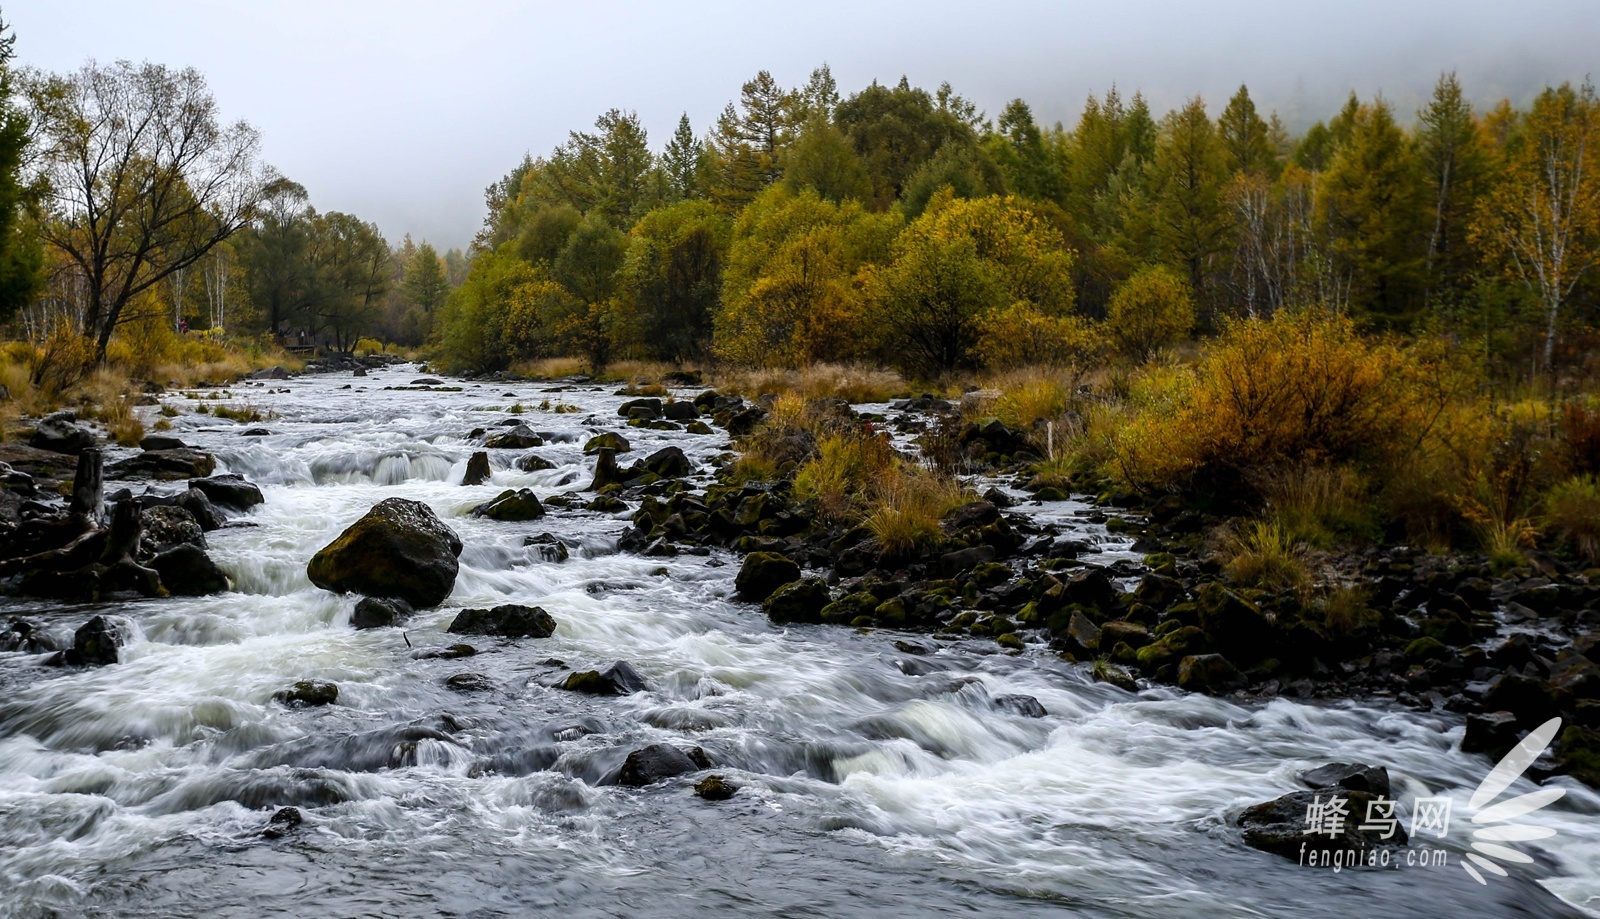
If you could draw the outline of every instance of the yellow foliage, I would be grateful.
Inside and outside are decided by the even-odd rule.
[[[742,394],[749,397],[790,392],[798,393],[808,399],[834,398],[844,400],[853,404],[885,402],[910,392],[909,384],[895,371],[852,365],[821,363],[794,369],[773,368],[750,370],[725,369],[718,373],[713,382],[719,391]]]
[[[981,322],[977,350],[980,361],[990,368],[1005,369],[1032,366],[1081,369],[1094,364],[1104,350],[1103,334],[1089,321],[1073,315],[1050,315],[1027,301],[1019,301],[984,317]]]
[[[873,507],[865,520],[865,525],[871,533],[875,544],[883,553],[901,555],[938,543],[944,538],[940,524],[944,516],[970,499],[969,491],[956,479],[916,469],[901,475],[889,476],[875,490]]]
[[[794,482],[794,494],[802,500],[815,500],[821,517],[830,522],[854,518],[865,507],[868,490],[891,470],[895,461],[894,451],[885,438],[835,434],[823,437],[818,444],[817,453],[797,470]]]
[[[1125,353],[1141,361],[1147,361],[1159,351],[1181,340],[1193,328],[1195,317],[1193,295],[1186,280],[1166,266],[1154,266],[1139,271],[1116,289],[1109,303],[1106,328]]]

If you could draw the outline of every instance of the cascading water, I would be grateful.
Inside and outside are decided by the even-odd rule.
[[[469,510],[508,487],[531,487],[544,498],[588,481],[581,440],[601,429],[622,429],[640,454],[674,443],[702,468],[727,438],[623,428],[610,393],[526,384],[464,384],[460,392],[384,390],[415,375],[398,367],[362,379],[311,377],[248,393],[272,434],[242,438],[243,427],[194,413],[175,418],[175,433],[261,485],[267,502],[209,537],[211,553],[236,585],[227,595],[117,605],[139,631],[117,666],[78,670],[40,667],[38,655],[0,654],[0,913],[26,915],[264,916],[776,915],[1417,916],[1600,915],[1600,795],[1565,780],[1568,796],[1538,816],[1559,834],[1528,847],[1538,858],[1482,888],[1455,866],[1470,831],[1452,833],[1448,867],[1345,871],[1311,869],[1243,846],[1231,822],[1241,807],[1295,789],[1295,772],[1335,760],[1386,764],[1402,801],[1433,793],[1465,802],[1491,763],[1459,752],[1459,720],[1361,705],[1239,704],[1158,687],[1131,694],[1098,682],[1039,647],[1008,655],[989,642],[927,643],[934,653],[906,654],[890,632],[769,624],[757,608],[730,600],[738,560],[729,553],[649,559],[613,551],[628,515],[557,509],[533,524],[474,519]],[[399,629],[351,630],[354,600],[314,588],[304,575],[307,559],[377,501],[393,495],[424,501],[463,537],[462,570],[450,600]],[[599,783],[631,750],[656,741],[700,746],[740,792],[726,803],[700,800],[681,779],[637,790]],[[551,639],[472,639],[477,656],[447,660],[418,653],[459,640],[443,631],[460,608],[537,603],[560,621]],[[490,484],[461,487],[471,429],[500,423],[518,403],[529,426],[558,436],[536,451],[556,468],[524,473],[508,464],[522,451],[498,451]],[[624,697],[591,697],[552,687],[568,670],[589,668],[627,659],[650,688]],[[1,608],[68,632],[104,607],[69,608],[8,597]],[[338,683],[338,705],[291,710],[273,694],[305,678]],[[1043,510],[1118,558],[1126,548],[1059,504]],[[306,824],[278,839],[262,836],[273,807],[298,806]],[[1034,719],[993,704],[1003,694],[1033,695],[1049,714]],[[548,531],[568,544],[571,558],[557,564],[525,539]],[[547,397],[581,410],[562,414],[535,408]],[[445,684],[460,673],[477,674],[466,693]]]

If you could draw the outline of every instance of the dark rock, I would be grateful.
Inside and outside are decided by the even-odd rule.
[[[1239,819],[1245,842],[1253,847],[1299,861],[1305,852],[1306,864],[1324,865],[1322,858],[1336,852],[1365,851],[1381,845],[1403,845],[1407,839],[1406,832],[1397,819],[1393,826],[1393,833],[1385,840],[1381,830],[1360,830],[1360,826],[1367,821],[1369,804],[1378,800],[1376,795],[1358,791],[1329,790],[1325,791],[1298,791],[1246,809]],[[1307,815],[1316,804],[1326,806],[1334,798],[1338,798],[1348,812],[1334,834],[1310,832],[1325,827],[1308,824]]]
[[[1046,717],[1048,713],[1042,704],[1033,696],[1021,694],[997,695],[991,701],[996,709],[1029,718],[1039,718]]]
[[[485,440],[485,446],[494,449],[525,449],[544,446],[544,439],[525,425],[520,423],[506,431],[492,435]]]
[[[29,440],[29,445],[35,448],[63,454],[75,455],[96,445],[97,439],[91,430],[76,423],[76,414],[70,411],[52,414],[40,420]]]
[[[493,691],[496,687],[494,682],[484,674],[470,673],[458,673],[446,678],[444,682],[445,687],[453,691],[464,693]]]
[[[618,774],[617,783],[628,787],[643,787],[682,774],[697,771],[700,767],[687,753],[670,744],[652,744],[629,753]]]
[[[1486,688],[1482,702],[1485,711],[1509,711],[1528,724],[1533,725],[1560,714],[1560,692],[1551,684],[1515,671],[1509,671],[1492,679]]]
[[[215,469],[215,459],[209,454],[190,448],[144,452],[107,466],[105,474],[106,479],[143,479],[172,480],[210,476]]]
[[[237,511],[246,511],[253,507],[264,503],[264,497],[259,487],[237,474],[224,474],[202,478],[194,478],[189,483],[189,487],[200,491],[214,504]]]
[[[987,563],[993,562],[996,558],[996,552],[993,547],[985,545],[945,553],[939,557],[939,568],[945,577],[952,577]]]
[[[290,375],[288,371],[281,366],[275,366],[271,368],[258,370],[248,373],[246,378],[252,380],[286,380],[290,379]]]
[[[295,683],[293,687],[274,693],[274,700],[293,708],[315,707],[336,704],[339,692],[337,685],[331,682],[316,680],[305,680]]]
[[[1256,606],[1216,583],[1206,583],[1199,591],[1200,614],[1199,621],[1201,627],[1216,647],[1226,649],[1228,653],[1248,666],[1271,654],[1275,634],[1271,623]]]
[[[15,616],[9,622],[5,629],[0,631],[0,652],[20,652],[32,654],[39,654],[62,650],[61,643],[51,634],[36,623]]]
[[[541,607],[531,607],[513,604],[505,604],[489,609],[464,609],[446,630],[453,634],[490,635],[511,638],[545,638],[553,634],[557,624],[553,617]]]
[[[442,648],[434,648],[418,649],[410,655],[412,659],[420,660],[443,659],[456,659],[474,656],[477,652],[475,648],[466,644],[455,644]]]
[[[359,630],[391,627],[399,624],[411,616],[413,611],[409,604],[401,599],[365,597],[357,603],[353,611],[351,623],[353,627]]]
[[[545,509],[536,495],[530,488],[504,491],[491,501],[475,509],[474,514],[498,521],[507,522],[518,522],[537,519],[545,515]]]
[[[731,799],[737,792],[739,786],[732,784],[720,775],[711,775],[700,780],[695,786],[695,795],[709,801],[721,801]]]
[[[1179,663],[1177,681],[1179,687],[1190,691],[1214,695],[1224,694],[1244,687],[1248,682],[1242,673],[1221,654],[1208,654],[1184,656]]]
[[[256,427],[241,432],[239,436],[244,437],[258,437],[269,436],[273,433],[266,428]]]
[[[269,820],[267,826],[262,832],[262,836],[269,839],[278,839],[290,834],[304,823],[303,815],[299,809],[291,806],[278,809]]]
[[[1354,763],[1332,763],[1300,773],[1298,779],[1312,789],[1342,789],[1365,792],[1386,798],[1390,796],[1392,789],[1389,775],[1385,767]]]
[[[822,622],[821,611],[831,600],[826,582],[819,578],[807,578],[781,586],[764,601],[763,608],[770,620],[776,623],[801,623],[816,624]]]
[[[220,528],[226,520],[203,491],[191,487],[174,499],[176,506],[188,512],[203,532],[210,532]]]
[[[692,465],[682,450],[674,446],[669,446],[653,453],[642,462],[643,471],[650,472],[662,478],[680,478],[689,474],[692,469]]]
[[[1144,604],[1157,611],[1165,611],[1168,607],[1184,598],[1185,591],[1182,585],[1174,579],[1159,574],[1151,573],[1145,576],[1136,587],[1132,595],[1133,601]]]
[[[669,420],[681,422],[697,420],[699,413],[698,409],[692,402],[677,401],[666,403],[663,408],[663,415]]]
[[[584,446],[583,451],[584,455],[596,455],[602,450],[610,450],[616,453],[626,453],[631,451],[631,446],[625,438],[614,432],[606,432],[589,439]]]
[[[625,418],[642,417],[648,420],[662,417],[663,411],[663,404],[660,398],[641,398],[623,402],[616,411],[619,416]]]
[[[181,596],[202,596],[229,591],[230,584],[226,575],[204,550],[195,545],[183,544],[166,550],[155,556],[150,562],[150,566],[160,574],[162,584],[171,594]]]
[[[443,601],[452,590],[459,567],[457,558],[462,548],[461,539],[435,516],[426,504],[399,498],[389,498],[379,503],[312,558],[307,568],[308,578],[319,587],[336,592],[354,592],[369,596],[401,598],[417,609],[434,606]]]
[[[980,528],[1001,521],[1001,515],[997,506],[989,501],[978,501],[961,505],[947,515],[945,521],[951,529],[959,530],[974,527]]]
[[[141,515],[143,530],[140,548],[141,556],[148,558],[179,545],[190,545],[203,549],[206,545],[203,529],[192,513],[183,507],[175,505],[160,505],[143,509]]]
[[[594,695],[609,696],[625,695],[646,690],[647,686],[641,675],[626,661],[616,661],[599,670],[575,672],[568,675],[561,685],[563,689]]]
[[[1518,730],[1519,721],[1516,715],[1508,711],[1490,711],[1480,714],[1469,714],[1466,719],[1466,727],[1461,746],[1463,752],[1486,753],[1495,758],[1502,757],[1517,745],[1521,736]]]
[[[153,434],[144,437],[139,444],[141,450],[148,451],[160,451],[186,448],[188,445],[176,437],[168,435]]]
[[[564,562],[569,558],[569,550],[565,543],[557,537],[549,533],[545,533],[525,538],[524,547],[535,547],[538,554],[542,560],[555,563]]]
[[[542,471],[556,468],[555,464],[534,453],[529,453],[517,458],[515,462],[516,469],[526,472]]]
[[[465,470],[462,485],[467,486],[474,486],[482,484],[489,480],[492,474],[487,451],[476,451],[470,456]]]
[[[1061,605],[1075,604],[1105,611],[1115,609],[1118,592],[1113,582],[1104,569],[1095,566],[1069,572],[1061,581],[1058,594],[1055,587],[1050,592]]]
[[[97,615],[75,631],[72,648],[67,651],[65,657],[68,663],[89,666],[101,666],[118,663],[120,649],[126,645],[132,634],[132,626],[127,620],[120,617]]]
[[[754,552],[745,557],[735,583],[739,598],[752,602],[764,601],[780,588],[800,578],[800,567],[787,557],[770,552]]]

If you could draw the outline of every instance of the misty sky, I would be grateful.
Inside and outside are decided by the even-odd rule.
[[[1216,111],[1241,82],[1296,127],[1329,115],[1349,91],[1384,94],[1409,118],[1442,70],[1456,69],[1472,98],[1524,100],[1546,82],[1581,79],[1600,59],[1600,2],[1590,0],[1416,2],[1348,0],[1308,12],[1304,3],[1236,0],[1141,2],[933,2],[674,3],[361,0],[9,0],[0,9],[16,33],[19,63],[51,70],[75,69],[87,59],[151,61],[201,69],[228,118],[245,118],[262,131],[267,162],[306,186],[319,210],[344,210],[376,222],[395,244],[406,232],[444,248],[467,244],[483,218],[483,189],[529,152],[540,155],[611,106],[638,110],[658,150],[684,110],[701,134],[746,79],[762,68],[792,86],[826,60],[846,95],[871,81],[894,82],[903,74],[931,91],[943,79],[993,115],[1013,96],[1027,99],[1042,122],[1074,121],[1088,92],[1142,89],[1159,114],[1200,92]]]

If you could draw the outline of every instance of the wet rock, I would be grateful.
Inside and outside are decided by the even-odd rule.
[[[988,563],[994,562],[996,558],[995,548],[985,545],[945,553],[939,558],[940,571],[947,577],[952,577]]]
[[[1198,592],[1200,608],[1199,624],[1215,647],[1224,649],[1238,660],[1248,665],[1270,655],[1274,644],[1274,628],[1258,607],[1213,582],[1203,585]]]
[[[0,652],[20,652],[32,654],[40,654],[61,650],[61,643],[52,635],[36,623],[19,617],[13,617],[0,633]]]
[[[618,774],[617,783],[629,787],[643,787],[682,774],[697,771],[700,767],[690,755],[670,744],[652,744],[629,753]]]
[[[1041,718],[1046,717],[1048,713],[1042,704],[1033,696],[1021,694],[1009,694],[992,697],[991,703],[998,710],[1030,718]]]
[[[214,504],[236,511],[246,511],[264,502],[264,497],[259,487],[237,474],[227,474],[211,476],[192,479],[189,483],[190,488],[200,491]]]
[[[269,436],[273,433],[269,429],[258,427],[254,427],[241,432],[239,436],[244,437],[258,437]]]
[[[296,708],[315,707],[336,704],[339,693],[337,685],[331,682],[316,680],[304,680],[295,683],[293,687],[274,693],[274,700],[289,707]]]
[[[515,467],[521,471],[527,472],[542,471],[556,468],[555,464],[534,453],[530,453],[519,457],[515,462]]]
[[[37,449],[58,453],[75,455],[96,445],[97,439],[92,431],[76,423],[76,414],[70,411],[51,414],[38,422],[28,444]]]
[[[1509,711],[1531,726],[1560,714],[1563,694],[1552,684],[1515,671],[1508,671],[1492,679],[1486,688],[1482,702],[1485,711]]]
[[[753,552],[745,557],[735,581],[735,585],[740,599],[752,602],[763,602],[780,588],[800,579],[800,567],[787,557],[771,552]]]
[[[692,402],[677,401],[666,403],[663,408],[663,414],[666,419],[679,422],[694,421],[699,417],[699,409]]]
[[[215,459],[209,454],[190,448],[144,452],[106,466],[105,477],[109,479],[146,479],[167,480],[190,479],[210,476],[215,469]]]
[[[1358,828],[1367,820],[1368,804],[1377,800],[1377,796],[1365,792],[1340,790],[1298,791],[1246,809],[1239,819],[1245,842],[1255,848],[1299,861],[1304,857],[1306,864],[1327,865],[1322,859],[1341,851],[1365,852],[1380,845],[1404,845],[1408,836],[1398,820],[1393,825],[1393,832],[1386,840],[1382,834],[1388,830],[1362,830]],[[1338,798],[1348,813],[1334,834],[1309,832],[1326,827],[1308,824],[1307,815],[1315,807],[1326,807],[1333,798]]]
[[[150,566],[160,574],[162,584],[171,594],[179,596],[202,596],[226,592],[231,587],[228,577],[204,550],[195,545],[183,544],[166,550],[155,556],[150,562]]]
[[[1177,682],[1180,688],[1211,695],[1221,695],[1244,687],[1249,681],[1223,654],[1211,654],[1184,656],[1179,663]]]
[[[763,610],[772,622],[781,624],[790,623],[818,624],[822,621],[821,611],[831,600],[826,582],[819,578],[807,578],[782,586],[763,602]]]
[[[1297,778],[1312,789],[1341,789],[1364,792],[1388,798],[1392,791],[1390,778],[1386,767],[1355,763],[1331,763],[1320,767],[1300,773]]]
[[[489,609],[464,609],[452,622],[447,631],[453,634],[484,635],[511,638],[545,638],[553,634],[557,624],[553,617],[541,607],[532,607],[514,604],[505,604]]]
[[[1146,575],[1133,591],[1132,600],[1145,605],[1156,611],[1164,611],[1173,604],[1183,599],[1185,595],[1185,591],[1181,583],[1174,579],[1158,574],[1152,573]]]
[[[170,435],[152,434],[141,439],[139,443],[140,449],[146,451],[160,451],[186,448],[188,445],[178,438]]]
[[[474,486],[482,484],[488,481],[492,474],[487,451],[477,451],[470,456],[467,464],[462,483],[465,486]]]
[[[615,459],[616,454],[614,450],[603,449],[598,451],[593,478],[586,490],[593,491],[599,491],[614,485],[621,485],[626,483],[628,475],[617,463]]]
[[[1463,752],[1486,753],[1495,758],[1501,757],[1515,747],[1520,739],[1518,716],[1508,711],[1491,711],[1480,714],[1468,714],[1461,748]]]
[[[544,446],[544,439],[524,424],[518,424],[509,430],[489,436],[485,442],[485,446],[492,449],[525,449]]]
[[[308,578],[319,587],[336,592],[353,592],[375,597],[400,598],[416,608],[434,607],[450,595],[458,572],[462,543],[456,533],[442,523],[425,503],[391,497],[379,503],[312,558],[307,567]]]
[[[179,545],[189,545],[202,549],[206,546],[204,531],[192,513],[183,507],[175,505],[159,505],[141,510],[143,532],[140,548],[140,555],[147,559]]]
[[[1109,684],[1128,692],[1136,692],[1138,688],[1137,682],[1131,674],[1120,666],[1104,661],[1098,661],[1090,670],[1091,678],[1095,681]]]
[[[419,649],[413,652],[410,656],[414,660],[456,659],[474,656],[477,652],[474,647],[466,644],[454,644],[446,647]]]
[[[595,455],[604,450],[610,450],[616,453],[626,453],[631,451],[631,446],[625,438],[614,432],[606,432],[589,439],[584,445],[583,450],[584,455]]]
[[[275,366],[271,368],[258,370],[248,373],[246,378],[252,380],[287,380],[291,378],[290,374],[283,366]]]
[[[175,498],[175,505],[187,511],[203,532],[210,532],[222,527],[225,521],[223,516],[203,491],[192,487]]]
[[[65,659],[68,664],[87,666],[101,666],[119,663],[120,650],[132,637],[132,625],[121,617],[96,615],[74,632],[73,646],[65,654]]]
[[[622,418],[641,418],[645,420],[652,420],[662,417],[664,408],[662,400],[658,398],[641,398],[623,402],[618,408],[617,413]]]
[[[637,471],[653,473],[661,478],[680,478],[689,474],[692,470],[692,465],[682,450],[673,445],[654,452],[642,461],[642,469],[635,467]]]
[[[361,630],[396,626],[410,617],[414,610],[401,599],[365,597],[357,603],[352,614],[351,626],[356,629]]]
[[[262,832],[262,836],[268,839],[280,839],[298,829],[304,822],[303,815],[297,807],[290,806],[278,809],[269,820],[267,826]]]
[[[739,786],[729,782],[722,775],[711,775],[700,780],[695,786],[695,793],[698,797],[710,801],[722,801],[730,799],[737,793]]]
[[[540,558],[545,561],[554,563],[565,562],[569,557],[569,549],[563,541],[551,533],[545,533],[534,536],[525,537],[524,546],[529,547],[534,547]]]
[[[531,489],[523,488],[503,492],[491,501],[474,509],[474,515],[504,522],[518,522],[536,519],[545,516],[545,509],[537,496]]]
[[[624,695],[647,690],[647,685],[641,676],[627,661],[616,661],[599,670],[582,671],[570,673],[560,686],[564,689],[593,695],[608,696]]]
[[[1047,597],[1059,605],[1078,605],[1104,611],[1115,609],[1118,595],[1115,585],[1105,570],[1097,567],[1089,567],[1070,572],[1060,579],[1060,584],[1047,592]]]
[[[996,523],[1002,519],[999,509],[994,503],[985,500],[967,503],[958,507],[947,515],[944,522],[953,531],[975,527],[980,528]]]
[[[446,688],[456,692],[464,693],[493,691],[496,687],[492,679],[482,674],[468,672],[455,674],[445,679],[444,684]]]

